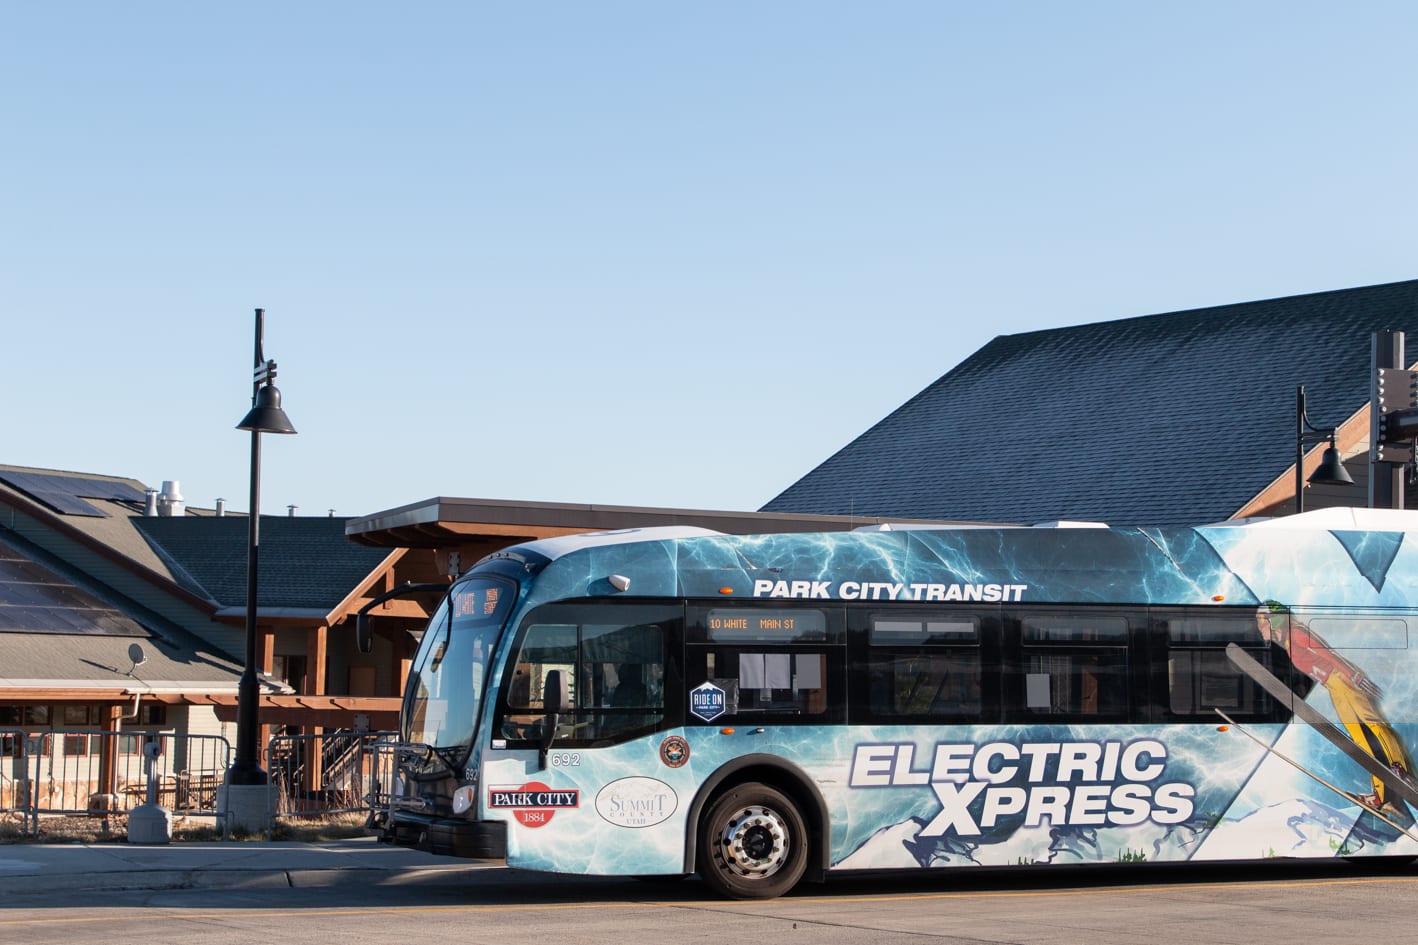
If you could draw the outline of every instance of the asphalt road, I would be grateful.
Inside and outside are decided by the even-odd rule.
[[[1410,866],[1382,869],[1330,862],[1234,867],[1056,868],[1027,873],[976,870],[926,878],[884,877],[803,886],[792,896],[763,903],[714,900],[698,882],[645,883],[532,874],[491,866],[454,872],[383,876],[315,874],[282,885],[127,891],[40,891],[0,898],[0,941],[10,945],[61,943],[228,945],[232,943],[348,943],[413,941],[550,945],[731,942],[867,945],[914,942],[1031,945],[1107,945],[1144,942],[1159,945],[1253,945],[1257,943],[1418,941],[1412,922],[1418,870]]]

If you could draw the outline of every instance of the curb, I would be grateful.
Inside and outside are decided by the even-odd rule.
[[[8,895],[29,895],[62,892],[110,892],[212,889],[322,888],[356,884],[364,886],[378,885],[397,879],[398,884],[412,884],[440,877],[450,879],[488,868],[472,864],[446,867],[316,867],[293,869],[198,868],[174,870],[103,871],[59,876],[38,874],[10,875],[0,874],[0,903]]]
[[[280,888],[295,885],[290,872],[282,870],[195,870],[162,870],[58,876],[34,875],[0,876],[0,896],[61,892],[108,892],[172,890],[207,888]]]

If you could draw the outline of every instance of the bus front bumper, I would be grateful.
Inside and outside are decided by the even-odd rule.
[[[483,859],[506,859],[506,823],[499,821],[475,821],[437,817],[404,811],[394,811],[385,827],[386,837],[395,844],[441,855]]]

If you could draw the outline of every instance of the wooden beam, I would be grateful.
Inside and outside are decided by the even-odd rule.
[[[267,709],[333,709],[343,711],[399,711],[403,699],[396,697],[378,697],[334,695],[261,695],[258,707],[263,714]],[[236,693],[212,693],[200,697],[203,704],[221,707],[235,707],[238,701]]]
[[[313,695],[323,695],[326,688],[327,658],[327,628],[322,626],[308,630],[306,643],[307,659],[306,693]]]
[[[303,709],[279,708],[267,710],[263,708],[260,714],[264,728],[267,724],[299,727],[305,729],[316,728],[327,729],[354,729],[358,721],[371,731],[397,731],[399,720],[399,711],[365,712],[328,709]],[[216,716],[221,722],[234,723],[237,709],[233,707],[218,707]]]
[[[107,707],[106,716],[103,722],[103,729],[110,737],[100,739],[99,793],[111,795],[117,792],[117,736],[120,732],[123,709],[119,704]]]
[[[307,695],[303,696],[262,696],[259,707],[259,715],[262,726],[285,725],[301,727],[354,728],[357,720],[366,721],[370,730],[392,730],[397,728],[401,700],[397,698]],[[219,721],[236,722],[237,709],[235,697],[228,702],[214,704],[214,711]]]
[[[329,622],[326,615],[306,616],[285,616],[262,614],[259,618],[262,627],[293,627],[325,625]],[[244,626],[246,618],[244,613],[233,611],[213,618],[215,622],[233,626]]]
[[[592,530],[590,527],[574,527],[547,525],[531,525],[524,523],[509,524],[484,522],[474,523],[440,521],[437,526],[445,532],[463,536],[513,538],[525,541],[583,533]]]
[[[127,705],[133,697],[122,688],[89,688],[57,687],[53,688],[39,687],[0,687],[0,703],[10,704],[17,703],[54,702],[105,702],[114,701]]]

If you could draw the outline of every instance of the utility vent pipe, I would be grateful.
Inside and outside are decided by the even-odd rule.
[[[161,493],[158,497],[157,504],[158,515],[164,517],[182,517],[185,513],[185,500],[180,491],[180,481],[174,480],[170,481],[163,481]]]

